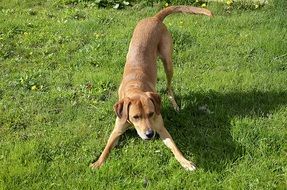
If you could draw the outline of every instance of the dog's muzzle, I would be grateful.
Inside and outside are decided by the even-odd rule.
[[[152,129],[148,129],[145,133],[146,137],[149,139],[153,138],[155,134],[155,133]]]

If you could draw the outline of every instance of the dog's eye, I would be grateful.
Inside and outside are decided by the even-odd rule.
[[[149,114],[148,112],[148,117],[151,118],[154,114],[154,112],[150,112]]]
[[[138,115],[136,115],[132,117],[136,120],[137,120],[141,117]]]

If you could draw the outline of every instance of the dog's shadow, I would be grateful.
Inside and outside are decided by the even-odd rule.
[[[207,170],[213,170],[220,171],[224,169],[228,163],[232,163],[241,158],[244,154],[245,148],[239,144],[232,134],[240,129],[234,129],[234,120],[250,118],[268,117],[269,114],[283,106],[287,105],[287,92],[259,92],[255,91],[245,92],[232,92],[224,94],[217,92],[211,91],[207,93],[193,93],[187,96],[177,97],[178,104],[181,104],[181,109],[179,113],[177,113],[169,106],[163,106],[162,113],[166,127],[174,139],[180,150],[189,158],[193,158],[198,167]]]

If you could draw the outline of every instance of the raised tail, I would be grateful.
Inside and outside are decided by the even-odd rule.
[[[190,6],[171,6],[164,9],[157,13],[154,17],[155,17],[162,22],[166,16],[167,16],[174,13],[181,13],[198,14],[202,14],[211,17],[212,15],[211,11],[208,10],[208,9],[196,7]]]

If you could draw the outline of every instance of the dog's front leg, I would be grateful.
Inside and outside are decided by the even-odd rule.
[[[158,132],[165,145],[171,150],[174,155],[176,159],[181,165],[183,167],[187,170],[192,171],[196,169],[195,165],[190,161],[186,159],[176,145],[171,136],[164,126],[163,123],[164,122],[161,122],[162,124],[159,131]]]
[[[101,167],[104,163],[108,156],[111,150],[117,143],[121,135],[125,132],[127,128],[127,124],[126,123],[124,124],[121,123],[117,117],[115,127],[112,132],[104,149],[97,161],[91,164],[90,167],[94,169]]]

